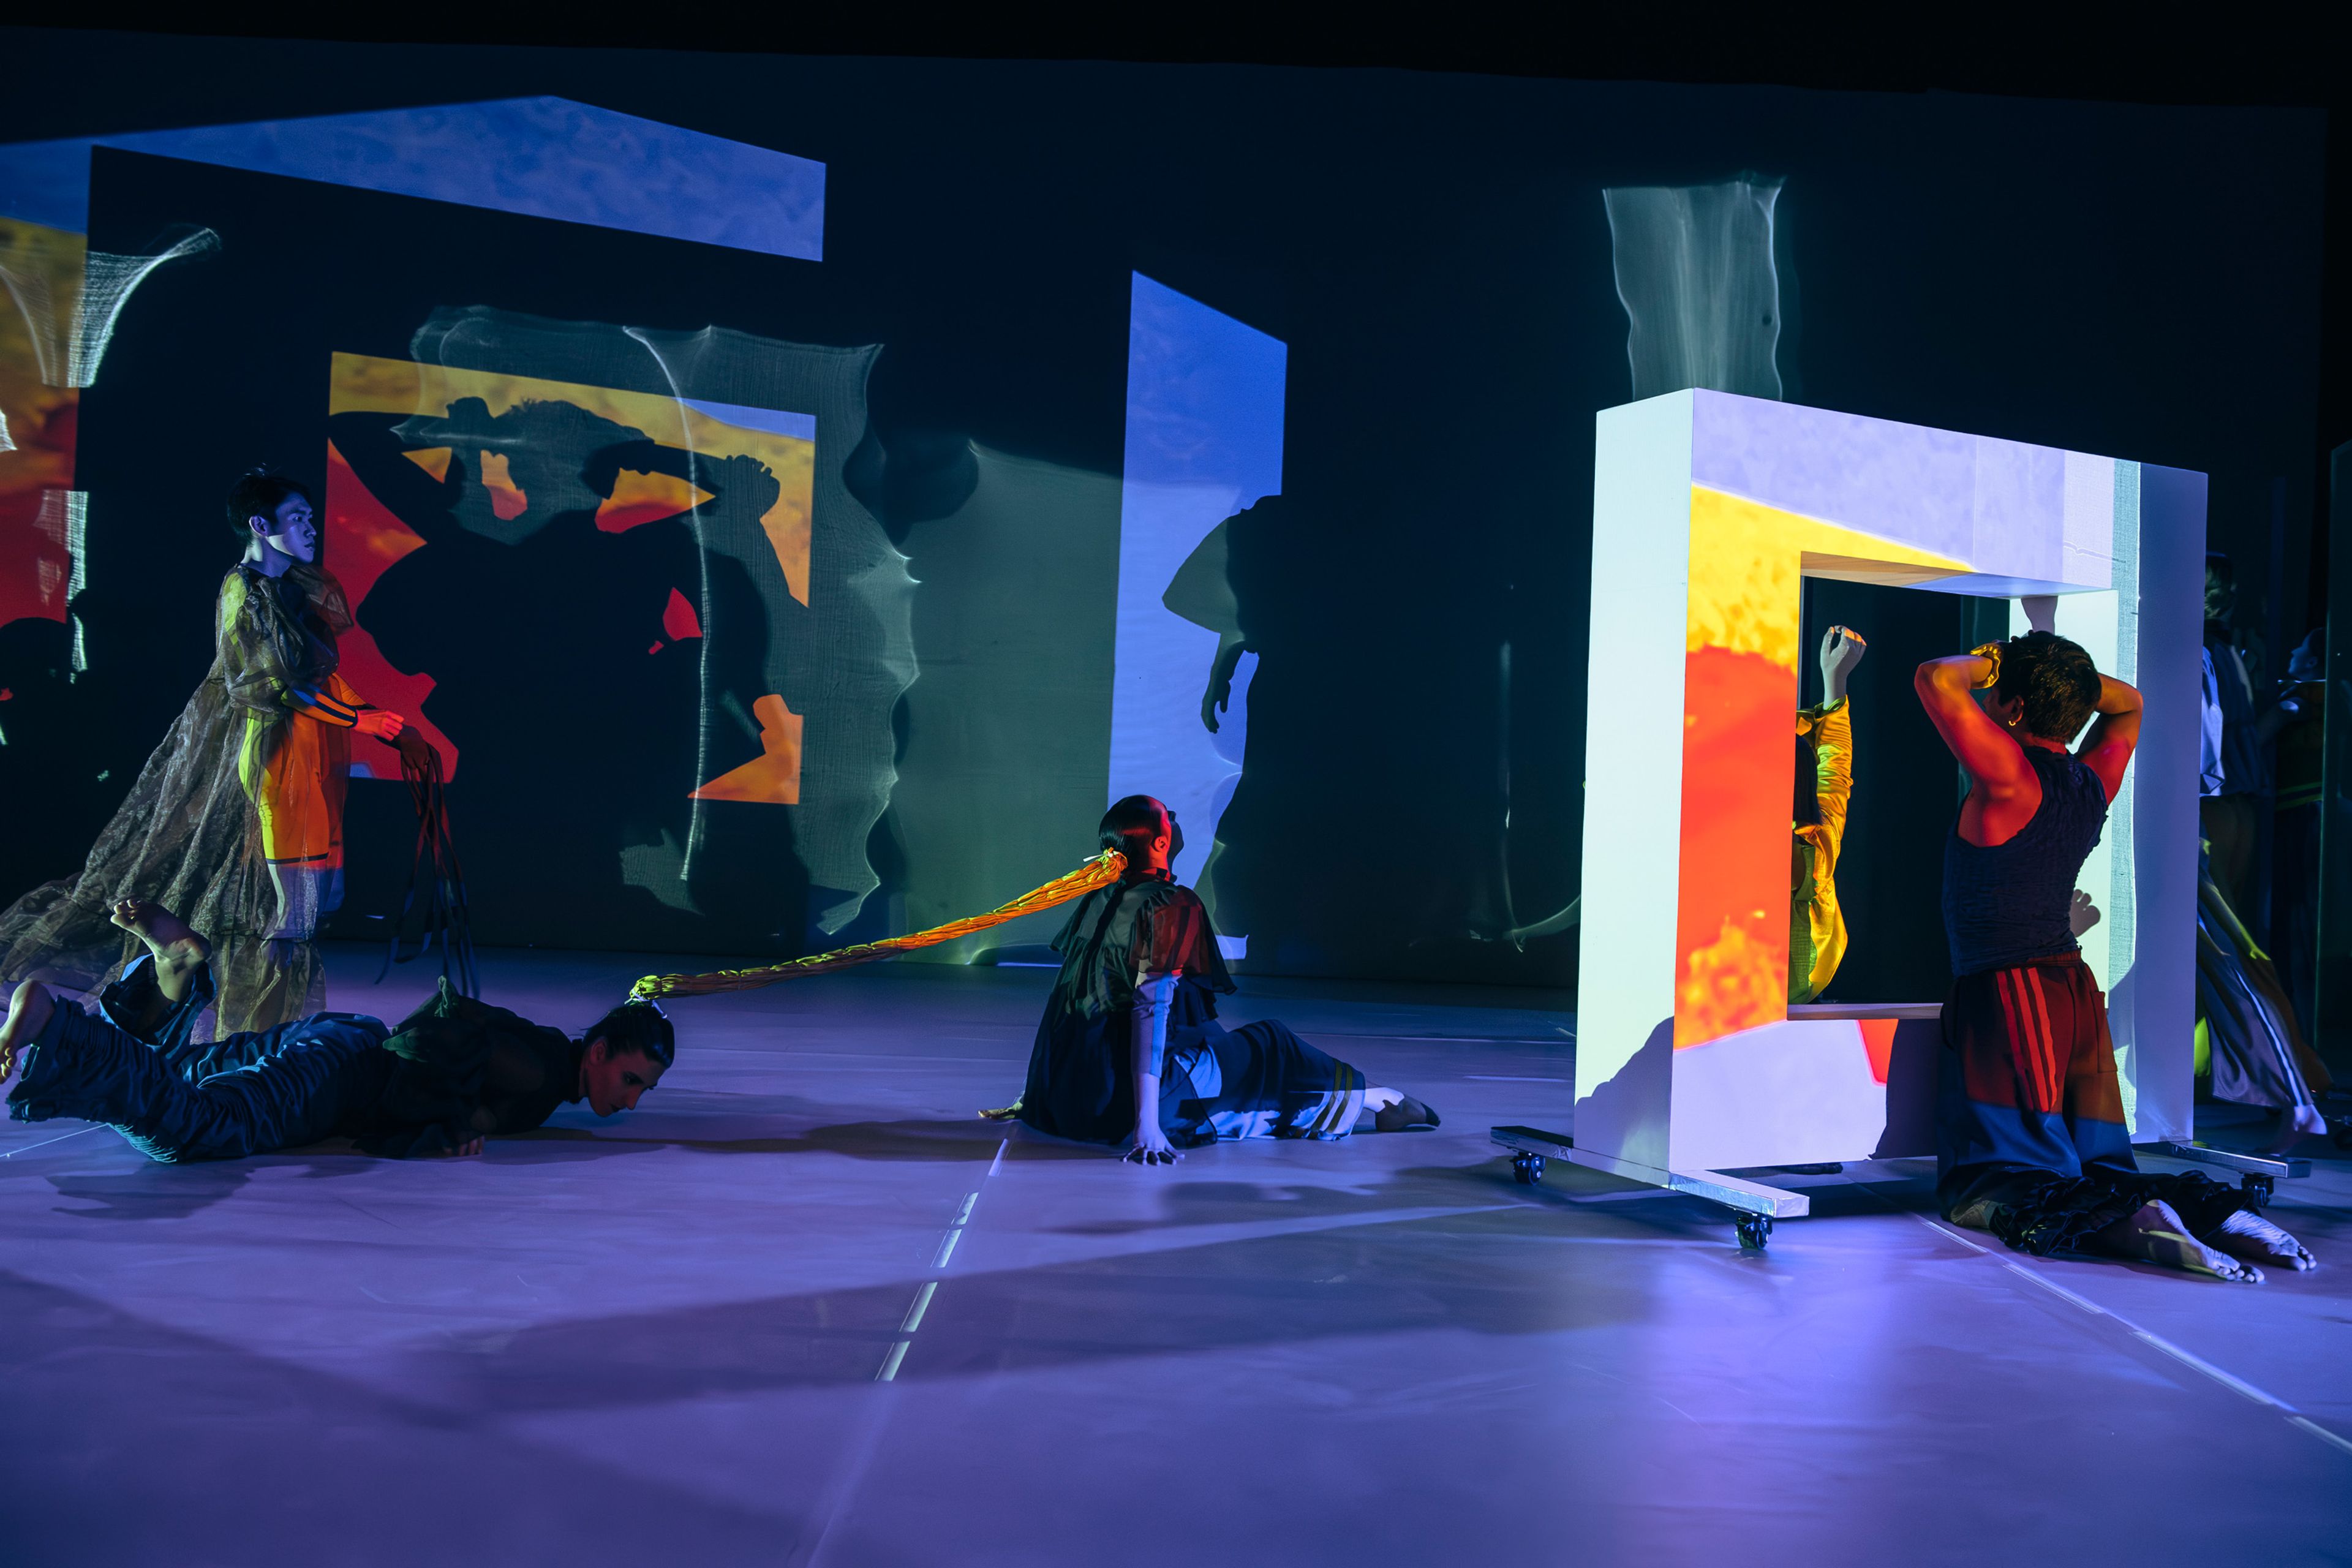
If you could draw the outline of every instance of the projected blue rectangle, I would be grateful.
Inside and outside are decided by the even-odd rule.
[[[811,260],[822,260],[824,172],[822,163],[561,99],[544,97],[0,146],[0,214],[71,232],[87,231],[89,152],[99,146]]]
[[[1202,722],[1202,691],[1220,648],[1219,633],[1173,612],[1162,599],[1188,559],[1225,520],[1281,489],[1287,348],[1282,342],[1138,273],[1133,276],[1118,600],[1109,799],[1140,792],[1161,798],[1192,827],[1175,871],[1187,883],[1196,880],[1212,847],[1214,827],[1240,774],[1246,732],[1247,687],[1255,658],[1245,655],[1234,678],[1230,707],[1215,733]],[[1226,941],[1227,956],[1239,956],[1242,941]]]

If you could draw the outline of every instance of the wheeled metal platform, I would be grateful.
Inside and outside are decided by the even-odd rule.
[[[2311,1167],[2308,1159],[2250,1154],[2210,1147],[2204,1144],[2161,1141],[2137,1147],[2149,1153],[2239,1172],[2241,1189],[2267,1202],[2278,1180],[2308,1178]]]
[[[1811,1212],[1808,1196],[1716,1171],[1663,1172],[1576,1148],[1570,1136],[1522,1126],[1491,1127],[1489,1135],[1496,1144],[1511,1152],[1515,1180],[1526,1185],[1540,1181],[1547,1160],[1560,1159],[1711,1201],[1730,1211],[1742,1247],[1759,1250],[1766,1246],[1776,1220],[1804,1217]]]

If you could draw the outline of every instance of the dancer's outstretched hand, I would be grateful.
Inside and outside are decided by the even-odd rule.
[[[1123,1157],[1127,1162],[1148,1165],[1163,1164],[1173,1165],[1181,1156],[1167,1142],[1164,1133],[1154,1121],[1139,1122],[1133,1137],[1132,1145]]]
[[[483,1152],[485,1146],[485,1138],[478,1134],[465,1142],[452,1145],[446,1145],[435,1152],[437,1157],[460,1158],[478,1156]]]
[[[354,726],[358,732],[377,738],[389,742],[396,741],[405,727],[405,720],[400,715],[384,710],[369,710],[359,713]]]

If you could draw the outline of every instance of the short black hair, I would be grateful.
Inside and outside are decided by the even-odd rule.
[[[308,488],[286,474],[258,467],[239,476],[228,491],[226,506],[227,521],[232,532],[250,540],[249,519],[255,516],[275,517],[277,508],[291,496],[299,495],[315,509],[316,503]]]
[[[636,1000],[617,1005],[582,1035],[583,1044],[592,1044],[600,1037],[607,1043],[608,1050],[614,1053],[638,1052],[665,1069],[673,1065],[675,1058],[675,1031],[672,1024],[660,1005],[649,1000]]]
[[[1130,865],[1139,865],[1147,858],[1150,843],[1162,832],[1164,806],[1153,797],[1139,795],[1128,796],[1115,803],[1102,817],[1098,831],[1099,847],[1118,851],[1126,856]]]
[[[2039,738],[2070,743],[2089,719],[2103,689],[2099,672],[2087,652],[2072,641],[2047,631],[2034,630],[2008,640],[2002,647],[1997,692],[2022,703],[2020,729]]]

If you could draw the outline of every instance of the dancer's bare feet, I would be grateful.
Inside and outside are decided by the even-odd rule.
[[[186,999],[195,975],[203,970],[209,955],[209,943],[177,916],[152,900],[123,899],[113,904],[110,916],[113,924],[142,938],[151,951],[158,987],[168,1000],[176,1003]]]
[[[2300,1271],[2316,1268],[2316,1259],[2298,1240],[2270,1221],[2255,1214],[2241,1211],[2232,1215],[2200,1238],[2206,1247],[2256,1264],[2269,1264]]]
[[[2264,1152],[2284,1152],[2308,1136],[2325,1136],[2330,1131],[2326,1116],[2314,1105],[2300,1105],[2282,1110],[2278,1124],[2264,1149]]]
[[[2163,1266],[2239,1282],[2261,1283],[2264,1278],[2259,1268],[2205,1245],[2191,1235],[2179,1215],[2165,1202],[2152,1202],[2098,1233],[2093,1239],[2098,1249],[2114,1255],[2147,1260]]]
[[[48,1024],[57,1005],[48,988],[38,982],[27,981],[18,985],[12,998],[5,1022],[0,1022],[0,1085],[14,1076],[24,1047],[30,1044]]]

